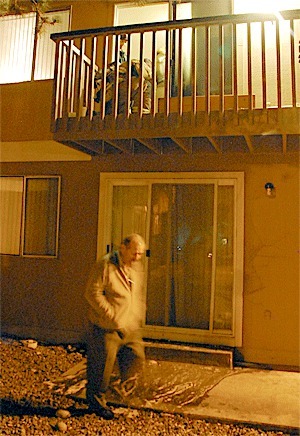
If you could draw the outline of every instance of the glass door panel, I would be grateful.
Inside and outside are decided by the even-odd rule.
[[[216,250],[215,292],[214,290],[214,315],[213,328],[216,330],[232,330],[233,306],[234,267],[234,248],[235,244],[234,235],[234,186],[218,186],[217,227]]]
[[[168,326],[169,324],[171,305],[171,296],[170,292],[172,279],[172,268],[171,264],[172,258],[171,232],[172,222],[172,216],[171,212],[172,206],[172,185],[164,184],[154,184],[152,187],[151,212],[149,245],[150,249],[150,257],[148,261],[147,303],[147,316],[146,323],[150,325]]]
[[[151,248],[151,255],[148,266],[147,305],[147,324],[190,328],[209,329],[211,297],[212,263],[213,233],[214,184],[152,184],[152,191],[151,212],[152,212],[149,244]]]
[[[132,233],[138,233],[146,239],[146,228],[148,205],[148,186],[113,186],[112,215],[111,242],[112,245],[111,250],[118,248],[123,238]]]

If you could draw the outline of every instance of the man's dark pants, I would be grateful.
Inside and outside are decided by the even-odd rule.
[[[87,401],[91,406],[94,402],[94,396],[100,396],[105,393],[109,385],[111,376],[113,372],[115,363],[117,358],[122,383],[133,377],[137,377],[142,372],[145,361],[145,356],[144,347],[140,330],[126,334],[122,338],[116,330],[105,330],[93,324],[90,324],[87,347]]]

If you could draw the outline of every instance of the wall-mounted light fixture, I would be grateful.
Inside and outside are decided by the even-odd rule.
[[[275,197],[275,187],[273,183],[269,182],[268,181],[265,185],[266,195],[269,197]]]

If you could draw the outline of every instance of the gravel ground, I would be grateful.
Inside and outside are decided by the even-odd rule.
[[[93,414],[88,414],[85,404],[51,391],[45,382],[50,381],[61,375],[81,360],[85,351],[71,346],[52,346],[40,344],[35,348],[28,348],[28,342],[3,337],[0,341],[1,371],[1,378],[0,385],[2,406],[1,435],[10,435],[14,434],[24,436],[34,435],[45,436],[64,434],[69,435],[85,435],[146,436],[167,435],[171,436],[202,435],[286,435],[281,432],[265,431],[247,426],[241,426],[225,423],[209,422],[177,415],[149,411],[120,408],[114,408],[117,417],[111,421],[106,421]],[[65,414],[69,415],[65,417],[59,416]]]

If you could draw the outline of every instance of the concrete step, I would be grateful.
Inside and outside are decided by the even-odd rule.
[[[212,348],[195,345],[186,345],[174,343],[169,343],[145,340],[145,350],[147,359],[170,361],[176,361],[186,363],[192,363],[211,366],[220,366],[232,369],[233,367],[233,350],[231,349]]]

